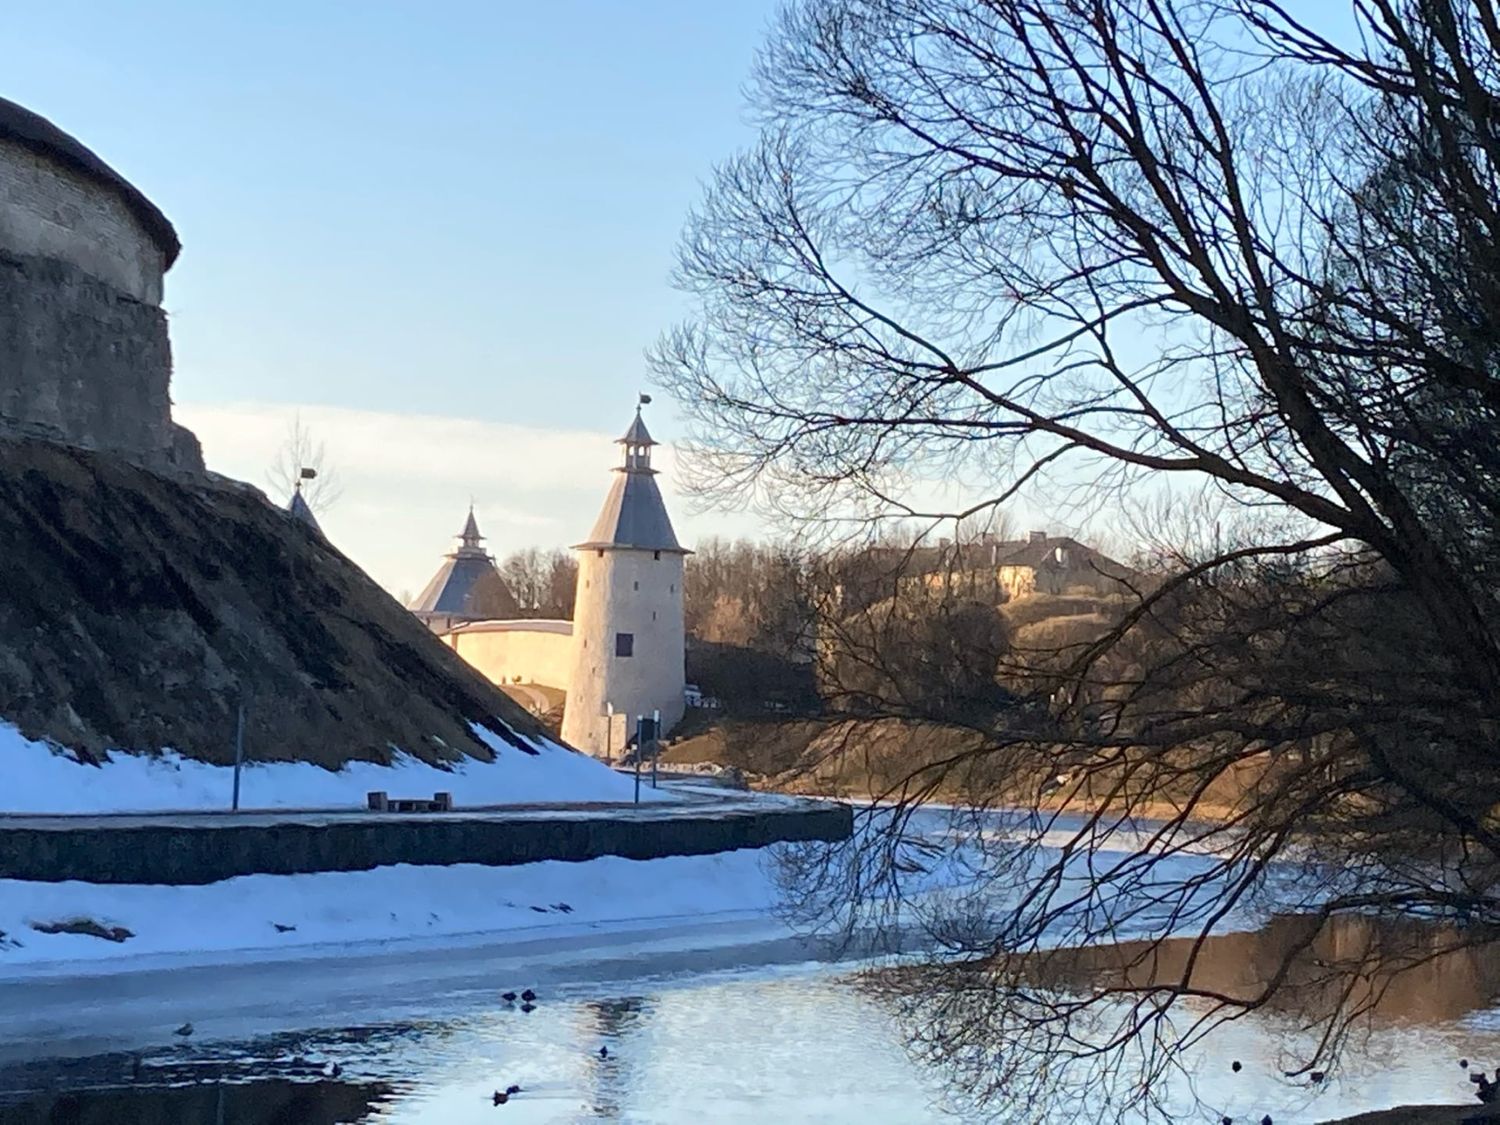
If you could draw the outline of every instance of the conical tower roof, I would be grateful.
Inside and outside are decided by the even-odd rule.
[[[615,469],[615,478],[588,540],[575,545],[575,549],[632,549],[688,553],[677,540],[651,465],[651,450],[657,443],[650,436],[638,405],[632,424],[616,444],[623,447],[625,461]]]
[[[451,553],[421,593],[407,608],[421,617],[445,617],[479,619],[507,619],[519,616],[519,605],[499,574],[493,559],[480,545],[483,540],[471,505],[465,524],[458,536],[459,546]]]
[[[321,535],[322,533],[320,525],[303,495],[300,482],[299,481],[287,506],[287,511],[296,519],[304,523]]]

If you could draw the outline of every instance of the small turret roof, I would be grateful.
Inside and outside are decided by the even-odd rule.
[[[302,493],[301,486],[299,481],[287,506],[287,511],[296,519],[310,527],[321,535],[322,533],[320,525]]]
[[[648,446],[658,444],[651,437],[643,420],[640,406],[637,406],[635,417],[631,425],[623,437],[618,440],[617,444],[627,445]]]
[[[459,534],[460,546],[457,551],[457,555],[471,554],[476,552],[487,557],[480,545],[484,537],[480,534],[472,505],[471,504],[464,526]]]

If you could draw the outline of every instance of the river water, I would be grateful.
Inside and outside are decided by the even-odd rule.
[[[953,1108],[942,1068],[925,1069],[909,1056],[902,1022],[846,965],[787,965],[550,987],[529,1014],[499,999],[501,988],[433,998],[443,1017],[264,1035],[206,1044],[176,1043],[134,1053],[108,1053],[65,1060],[34,1059],[0,1068],[0,1125],[215,1122],[231,1125],[354,1122],[414,1123],[630,1121],[635,1122],[940,1122],[977,1119]],[[1319,1089],[1280,1077],[1279,1063],[1290,1032],[1273,1014],[1243,1021],[1216,1034],[1163,1097],[1187,1121],[1257,1121],[1267,1112],[1281,1125],[1322,1120],[1371,1108],[1471,1096],[1459,1058],[1490,1067],[1500,1060],[1500,1021],[1484,1008],[1461,1013],[1456,995],[1471,985],[1468,970],[1456,966],[1414,986],[1410,1014],[1383,1019],[1338,1075]],[[493,1094],[514,1084],[522,1090],[497,1108]],[[1223,956],[1237,962],[1247,951],[1232,947]],[[1097,1120],[1097,1112],[1080,1108],[1077,1120]]]
[[[0,1125],[176,1125],[314,1125],[341,1122],[459,1125],[469,1122],[740,1122],[921,1123],[983,1120],[943,1064],[921,1061],[909,1048],[915,1028],[899,999],[870,987],[866,964],[839,960],[838,950],[795,938],[765,918],[722,918],[687,935],[682,926],[567,940],[555,935],[463,949],[399,944],[376,955],[264,964],[173,966],[97,977],[18,980],[0,984]],[[1467,1070],[1500,1067],[1500,956],[1480,948],[1423,961],[1388,988],[1337,1070],[1318,1085],[1282,1073],[1303,1037],[1295,1019],[1340,986],[1314,973],[1295,977],[1297,1009],[1267,1009],[1215,1031],[1151,1092],[1164,1114],[1181,1121],[1309,1123],[1401,1104],[1473,1100]],[[1304,934],[1298,917],[1284,917],[1210,941],[1196,956],[1195,984],[1232,995],[1254,988]],[[1063,988],[1133,964],[1128,944],[1055,954],[1046,965],[1049,987]],[[1112,1120],[1085,1090],[1081,1101],[1029,1111],[991,1104],[1004,1120]],[[1311,965],[1369,942],[1372,923],[1355,920],[1335,929],[1311,949]],[[1177,974],[1188,947],[1168,943],[1151,962],[1154,973]],[[540,994],[530,1013],[501,996],[530,986]],[[197,1025],[191,1038],[170,1034],[183,1017]],[[513,1085],[521,1090],[497,1106],[495,1094]]]

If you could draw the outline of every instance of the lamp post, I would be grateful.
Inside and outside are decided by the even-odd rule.
[[[634,775],[635,779],[634,792],[634,803],[639,804],[640,800],[640,783],[641,757],[643,750],[643,745],[645,718],[638,715],[636,731],[636,751],[634,757]]]
[[[657,779],[657,773],[660,743],[660,710],[654,710],[652,721],[652,760],[651,785],[653,789],[658,788]]]
[[[238,705],[235,744],[235,758],[233,778],[232,811],[238,811],[240,802],[241,770],[243,761],[245,708],[243,700]]]

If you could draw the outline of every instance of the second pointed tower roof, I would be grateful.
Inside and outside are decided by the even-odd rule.
[[[519,616],[519,605],[501,577],[492,557],[480,546],[482,539],[472,507],[459,536],[459,546],[451,553],[421,593],[407,608],[420,617],[447,617],[477,619],[507,619]]]

